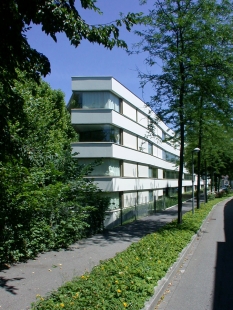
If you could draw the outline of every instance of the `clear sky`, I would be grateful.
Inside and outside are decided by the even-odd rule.
[[[27,33],[28,40],[31,46],[48,57],[51,64],[51,74],[44,79],[50,84],[53,89],[61,89],[65,94],[66,104],[71,96],[71,76],[112,76],[120,82],[136,95],[145,101],[149,100],[149,96],[152,95],[152,89],[147,87],[146,92],[143,96],[140,87],[140,81],[138,77],[137,68],[144,72],[148,70],[144,63],[145,54],[133,55],[129,56],[124,49],[115,47],[111,51],[95,43],[93,44],[83,40],[78,48],[71,46],[68,39],[62,33],[57,36],[58,41],[56,44],[52,38],[48,36],[41,31],[41,27],[33,26],[31,30]],[[153,9],[153,0],[148,0],[146,5],[140,5],[138,0],[97,0],[96,6],[100,8],[104,15],[100,15],[94,11],[79,9],[80,1],[76,0],[78,10],[87,23],[92,25],[108,23],[119,18],[119,13],[122,12],[126,14],[129,12],[143,12],[147,13],[149,9]],[[136,26],[129,32],[123,27],[120,28],[120,37],[125,40],[130,49],[133,43],[136,43],[141,39],[133,33],[140,26]]]

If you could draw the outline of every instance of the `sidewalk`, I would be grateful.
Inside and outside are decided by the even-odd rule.
[[[72,245],[69,250],[53,251],[41,254],[34,260],[29,260],[28,262],[17,264],[8,269],[0,270],[0,310],[23,310],[30,309],[31,303],[35,301],[37,294],[44,296],[59,287],[65,282],[70,280],[75,276],[79,276],[90,270],[102,260],[108,259],[114,257],[116,253],[125,250],[131,243],[139,240],[144,236],[157,230],[166,223],[177,218],[177,207],[173,207],[161,213],[146,217],[131,224],[117,228],[104,234],[100,234],[87,239],[82,240]],[[183,204],[183,214],[191,209],[191,202],[187,202]]]
[[[233,286],[233,200],[229,199],[218,204],[212,211],[202,227],[200,236],[195,239],[183,260],[179,263],[179,268],[173,278],[168,279],[169,284],[162,298],[155,308],[157,310],[229,310],[233,309],[233,294],[232,290]]]

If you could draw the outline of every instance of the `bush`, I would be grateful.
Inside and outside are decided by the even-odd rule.
[[[78,139],[76,134],[70,123],[70,116],[65,106],[64,95],[61,91],[52,90],[48,84],[42,81],[37,84],[22,72],[17,72],[18,77],[17,81],[11,81],[12,92],[20,101],[22,110],[20,116],[7,123],[7,130],[4,135],[9,143],[5,149],[0,146],[0,263],[12,262],[33,257],[40,252],[56,248],[65,247],[88,234],[97,232],[101,228],[107,204],[106,200],[101,198],[101,193],[93,183],[84,177],[91,168],[91,165],[81,169],[76,159],[72,158],[70,143]],[[6,100],[4,106],[8,106],[9,99],[1,88],[0,100]],[[16,102],[17,107],[20,102]]]
[[[67,247],[79,239],[96,232],[100,230],[102,225],[104,215],[108,204],[106,199],[101,198],[101,191],[91,182],[83,178],[81,173],[74,178],[61,179],[58,171],[48,167],[44,168],[35,168],[28,169],[19,164],[12,165],[8,163],[7,165],[0,167],[0,181],[1,195],[0,200],[1,204],[0,215],[0,263],[13,262],[26,259],[31,258],[42,252],[63,247]],[[53,182],[48,182],[48,176],[53,179]]]
[[[209,192],[207,195],[208,200],[214,200],[216,196],[215,192]]]

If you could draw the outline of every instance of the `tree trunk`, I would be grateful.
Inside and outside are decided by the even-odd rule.
[[[184,159],[184,129],[183,114],[181,113],[180,117],[182,121],[180,124],[181,141],[180,150],[180,165],[179,169],[178,188],[178,224],[181,224],[182,222],[182,188],[183,172],[183,168],[184,162],[183,157]]]
[[[180,160],[179,169],[178,188],[178,224],[182,224],[182,183],[183,177],[184,155],[184,128],[185,130],[184,123],[184,106],[185,84],[185,67],[183,61],[179,61],[179,72],[181,80],[181,83],[179,91],[179,110],[178,114],[179,114],[180,136]],[[182,30],[180,28],[177,34],[177,47],[178,53],[180,52],[182,55],[184,51],[184,42]],[[181,10],[179,1],[177,3],[179,11],[180,10]]]
[[[198,137],[199,141],[198,146],[200,150],[197,155],[198,156],[197,167],[197,203],[197,209],[201,208],[200,207],[200,175],[201,157],[202,140],[203,120],[203,114],[202,110],[203,106],[203,97],[201,97],[200,100],[199,118],[199,130]]]

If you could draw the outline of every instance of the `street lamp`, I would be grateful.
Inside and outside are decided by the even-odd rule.
[[[194,167],[193,154],[196,153],[200,152],[200,149],[198,148],[196,148],[192,150],[192,214],[194,214]]]

